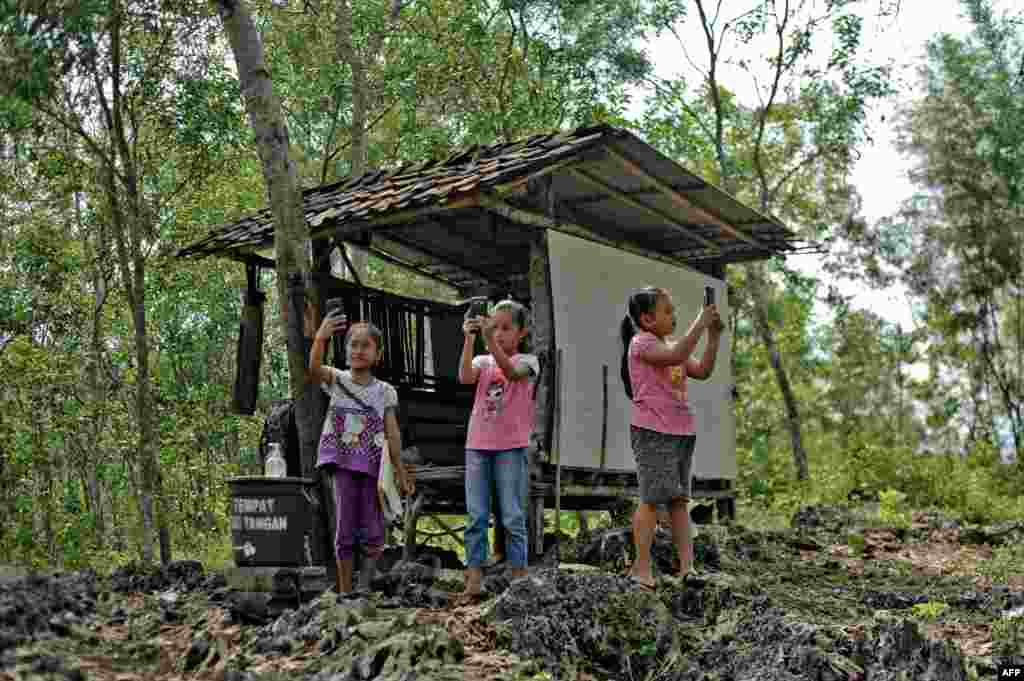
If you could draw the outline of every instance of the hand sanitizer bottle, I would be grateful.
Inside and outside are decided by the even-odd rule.
[[[282,454],[282,447],[280,443],[270,443],[268,446],[269,453],[265,462],[265,477],[280,478],[286,477],[287,473],[287,465]]]

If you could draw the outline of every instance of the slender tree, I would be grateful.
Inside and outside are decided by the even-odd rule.
[[[699,66],[679,28],[689,6],[676,2],[663,3],[660,26],[676,37],[681,52],[699,74],[699,86],[692,93],[681,75],[675,82],[650,81],[656,88],[648,127],[656,141],[668,118],[691,135],[683,150],[700,152],[725,190],[751,201],[762,212],[789,218],[815,237],[832,212],[826,209],[810,215],[800,193],[816,187],[810,178],[834,179],[852,163],[851,151],[864,137],[864,120],[869,102],[888,93],[884,69],[858,65],[856,58],[861,39],[861,21],[854,11],[859,2],[828,3],[822,11],[810,0],[763,0],[734,15],[723,16],[723,1],[695,0],[694,5],[703,39],[704,58]],[[754,326],[767,354],[784,404],[796,475],[801,481],[808,478],[808,459],[803,443],[801,411],[777,338],[771,313],[770,280],[764,263],[744,265],[746,295],[750,296]],[[743,106],[722,82],[723,67],[735,66],[751,75],[758,102],[752,107]],[[813,56],[812,37],[830,29],[836,43],[824,67]],[[766,44],[764,64],[755,59],[729,57],[728,47],[734,43],[755,49]],[[844,194],[848,201],[849,192],[831,193],[832,201]]]

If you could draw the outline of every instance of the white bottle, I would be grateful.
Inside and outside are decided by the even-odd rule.
[[[282,448],[280,443],[270,443],[268,446],[269,453],[265,462],[265,477],[282,478],[287,476],[287,465],[282,455]]]

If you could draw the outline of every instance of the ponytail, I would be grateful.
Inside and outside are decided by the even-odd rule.
[[[620,372],[626,394],[632,400],[633,394],[628,363],[628,355],[631,342],[636,332],[635,326],[629,315],[624,317],[620,326],[620,332],[623,345],[623,351]]]
[[[623,318],[620,327],[620,334],[623,344],[623,353],[621,362],[620,373],[627,396],[632,400],[633,393],[629,371],[628,355],[631,342],[637,331],[641,330],[640,321],[642,314],[649,314],[654,313],[659,296],[668,295],[666,290],[655,287],[645,287],[634,292],[628,300],[627,309],[628,314]]]

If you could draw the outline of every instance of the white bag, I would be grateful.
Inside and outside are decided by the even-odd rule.
[[[394,468],[390,458],[388,442],[386,438],[382,450],[377,490],[380,506],[383,512],[386,524],[390,525],[397,519],[402,518],[404,514],[403,503],[398,489],[395,482]]]

